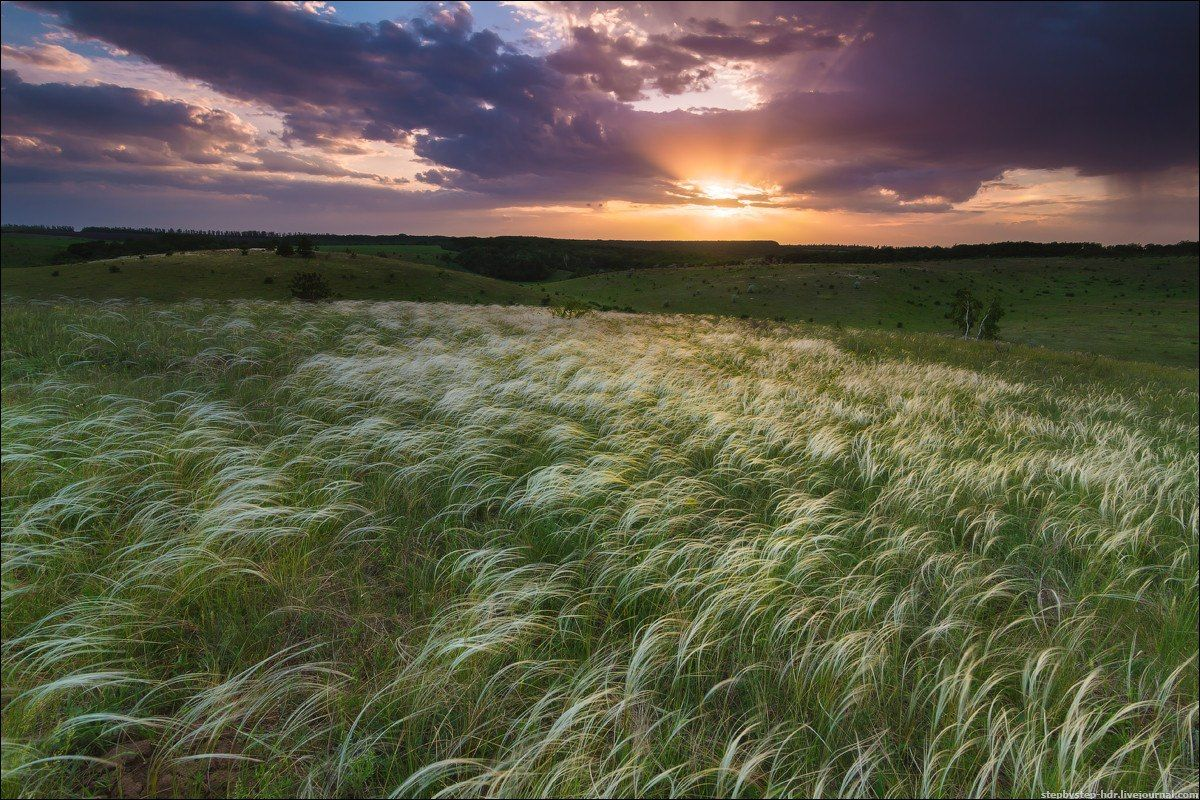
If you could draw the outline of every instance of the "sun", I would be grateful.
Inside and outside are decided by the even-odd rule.
[[[700,212],[710,217],[725,218],[744,215],[767,202],[777,187],[765,187],[737,181],[706,178],[700,178],[688,181],[681,181],[677,184],[683,197],[689,199]]]
[[[709,199],[718,200],[736,200],[748,190],[751,194],[758,191],[753,187],[736,185],[731,183],[712,181],[699,181],[694,184],[699,194]]]

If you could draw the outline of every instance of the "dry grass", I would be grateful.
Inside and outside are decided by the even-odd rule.
[[[205,775],[219,764],[223,790],[245,794],[511,796],[1017,795],[1108,790],[1197,791],[1197,390],[1187,380],[1053,379],[1000,363],[988,347],[804,327],[612,314],[563,319],[534,308],[348,303],[319,307],[247,302],[228,304],[5,305],[3,324],[4,796],[115,791],[121,778],[113,747],[138,745],[145,794],[167,773],[175,793],[212,792]],[[946,350],[946,359],[904,355],[918,347]]]

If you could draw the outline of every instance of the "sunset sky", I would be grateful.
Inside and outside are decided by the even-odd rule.
[[[982,5],[738,3],[3,3],[3,222],[14,223],[133,225],[366,233],[527,234],[595,238],[768,238],[787,243],[943,244],[1011,239],[1167,242],[1198,238],[1198,4]]]

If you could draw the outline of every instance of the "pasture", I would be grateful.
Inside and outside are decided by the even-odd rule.
[[[78,237],[11,233],[5,233],[0,239],[0,267],[13,268],[40,266],[54,263],[55,257],[64,251],[67,246],[84,240]]]
[[[442,265],[451,268],[458,268],[453,262],[454,252],[437,245],[367,244],[356,244],[325,243],[318,245],[321,252],[343,253],[348,250],[357,254],[387,257],[417,263]]]
[[[979,259],[875,265],[849,264],[805,264],[624,270],[574,279],[525,284],[496,280],[436,261],[431,264],[366,255],[350,258],[339,249],[323,249],[313,260],[283,258],[258,249],[243,257],[237,250],[213,251],[3,271],[3,292],[24,297],[188,299],[287,299],[289,277],[304,270],[321,270],[338,298],[355,299],[538,304],[576,300],[596,307],[643,312],[706,314],[906,332],[952,333],[944,314],[957,288],[968,288],[981,298],[999,297],[1006,309],[1000,337],[1019,344],[1194,368],[1200,353],[1200,269],[1194,257]]]
[[[42,299],[62,296],[86,299],[141,298],[157,301],[176,301],[190,299],[257,299],[282,300],[290,298],[289,282],[297,272],[320,271],[336,297],[347,299],[378,299],[496,303],[537,303],[544,294],[526,286],[446,268],[369,256],[350,258],[343,253],[321,251],[312,259],[282,257],[266,250],[252,250],[245,256],[235,249],[120,258],[76,264],[2,271],[4,293]]]
[[[679,268],[607,273],[550,284],[551,291],[635,311],[680,312],[802,321],[866,328],[932,332],[947,331],[945,312],[956,289],[967,288],[979,297],[999,297],[1007,312],[1001,327],[1005,339],[1052,348],[1194,367],[1200,354],[1200,273],[1195,257],[1140,257],[1132,258],[1021,258],[915,262],[885,265],[819,264]]]
[[[96,794],[566,796],[1038,795],[1052,791],[1197,791],[1197,390],[1194,371],[888,330],[680,315],[595,313],[563,320],[540,308],[382,302],[8,301],[3,308],[3,795]],[[219,284],[195,270],[199,289]]]

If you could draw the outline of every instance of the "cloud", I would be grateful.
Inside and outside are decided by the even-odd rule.
[[[377,191],[395,192],[394,180],[341,162],[369,156],[382,142],[409,149],[425,168],[416,178],[431,189],[420,197],[448,193],[450,205],[629,202],[841,210],[876,214],[949,213],[1012,170],[1069,170],[1085,176],[1195,175],[1198,162],[1196,4],[1039,4],[1008,7],[948,4],[629,4],[576,2],[524,10],[554,30],[545,53],[526,53],[491,30],[478,30],[466,5],[437,6],[413,21],[346,25],[317,4],[27,3],[51,15],[79,41],[98,42],[279,116],[283,131],[271,141],[230,113],[118,86],[76,87],[5,80],[5,160],[49,170],[53,161],[167,169],[180,162],[222,166],[248,184],[274,176],[367,182]],[[727,73],[736,64],[761,101],[752,109],[652,112],[632,103],[645,97],[700,92]],[[775,188],[739,197],[712,197],[685,187],[705,171],[736,173],[738,181]]]
[[[381,184],[397,186],[409,183],[407,179],[390,177],[350,169],[335,161],[320,155],[294,153],[263,148],[253,153],[254,161],[236,161],[231,163],[239,170],[253,172],[266,172],[338,178],[354,178],[374,181]]]
[[[7,157],[30,153],[30,142],[66,161],[85,161],[105,160],[152,165],[179,161],[200,164],[218,164],[230,156],[247,150],[256,140],[256,131],[231,113],[166,98],[149,91],[107,84],[77,85],[60,83],[28,84],[13,70],[2,71],[2,115]]]
[[[33,45],[23,46],[1,45],[3,59],[36,67],[55,72],[74,73],[86,72],[90,69],[89,60],[61,46],[54,44],[39,43]]]
[[[689,89],[704,87],[714,74],[713,68],[697,55],[674,45],[664,37],[652,37],[640,42],[632,35],[611,36],[595,29],[583,26],[572,29],[572,42],[547,57],[548,65],[564,74],[582,78],[585,86],[613,93],[619,100],[628,101],[644,97],[643,87],[648,83],[665,94],[677,94]]]
[[[732,24],[709,17],[702,19],[691,18],[673,27],[682,29],[664,33],[629,30],[615,32],[612,27],[574,26],[569,29],[570,42],[549,55],[546,62],[558,71],[584,79],[586,85],[614,94],[620,101],[644,99],[647,86],[667,95],[706,89],[716,74],[716,68],[726,62],[772,61],[786,56],[832,49],[844,45],[843,39],[834,33],[817,29],[796,17],[752,20],[744,24]]]
[[[512,50],[493,31],[476,31],[467,6],[450,6],[403,25],[387,21],[372,25],[346,25],[281,4],[98,4],[44,3],[35,6],[59,15],[62,24],[78,36],[103,40],[189,78],[202,80],[229,96],[265,104],[283,113],[286,140],[342,153],[361,152],[363,141],[411,142],[417,154],[446,166],[483,175],[564,168],[592,159],[600,170],[640,167],[628,152],[620,153],[619,133],[603,126],[600,116],[620,111],[606,96],[573,90],[568,78],[539,59]]]

